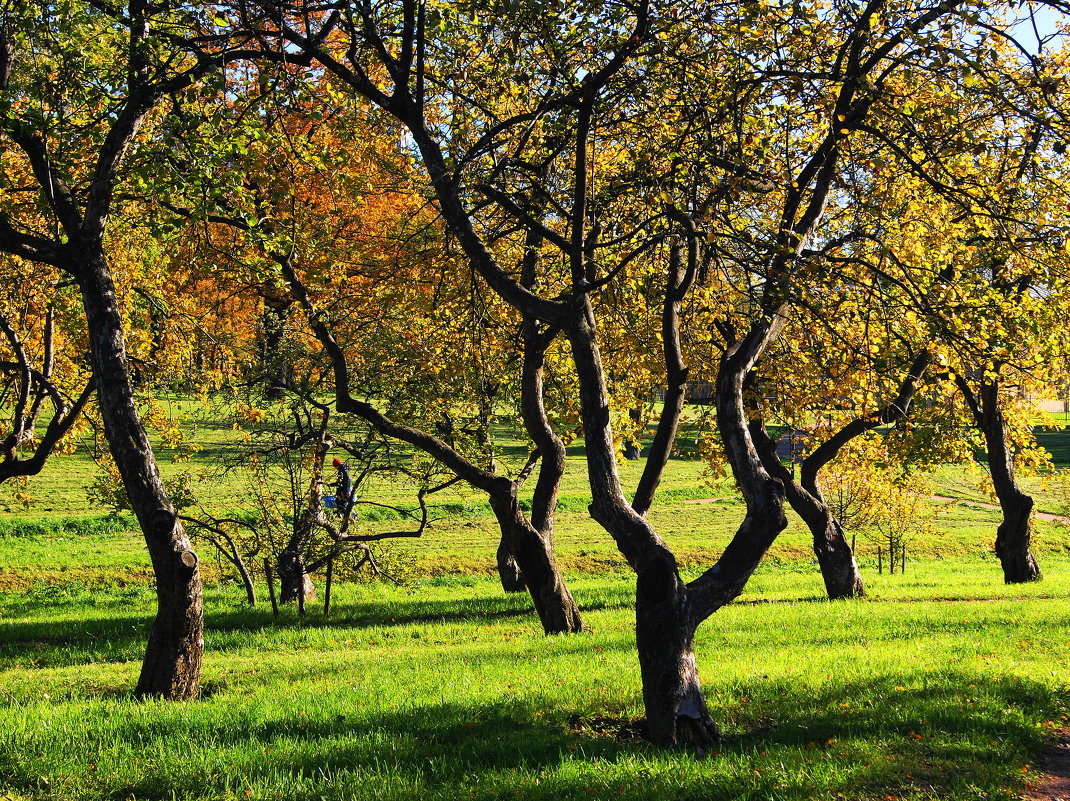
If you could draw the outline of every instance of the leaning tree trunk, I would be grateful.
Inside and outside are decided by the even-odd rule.
[[[997,530],[995,549],[1003,570],[1005,583],[1012,584],[1039,580],[1042,576],[1037,560],[1031,550],[1033,523],[1033,500],[1016,482],[1008,424],[1000,406],[998,378],[982,384],[980,392],[975,396],[963,377],[957,377],[957,382],[985,438],[990,473],[996,495],[1000,503],[1003,519]]]
[[[994,488],[1002,510],[1003,519],[997,530],[995,551],[1003,570],[1005,583],[1012,584],[1039,580],[1042,576],[1037,560],[1031,550],[1033,523],[1033,498],[1020,489],[1015,478],[1012,452],[1009,443],[1009,434],[1005,418],[993,399],[984,398],[993,405],[985,408],[986,423],[984,432],[988,453],[989,468]]]
[[[803,463],[803,482],[797,481],[780,460],[774,440],[768,435],[762,418],[756,417],[749,422],[750,433],[765,470],[783,484],[787,501],[809,529],[813,538],[813,547],[825,585],[828,598],[832,600],[864,596],[864,584],[852,550],[844,535],[841,525],[823,498],[817,483],[816,470],[812,465]]]
[[[571,595],[557,566],[552,544],[537,531],[526,518],[518,502],[515,484],[503,477],[501,492],[490,493],[490,502],[500,526],[503,537],[517,564],[545,632],[549,634],[580,632],[585,628],[578,607]]]
[[[834,600],[865,596],[864,586],[854,554],[844,535],[842,527],[826,503],[806,492],[797,499],[789,488],[788,493],[789,503],[805,522],[813,537],[813,546],[829,599]]]
[[[125,350],[122,319],[108,265],[100,253],[79,264],[79,282],[88,328],[90,353],[105,435],[131,504],[146,540],[156,579],[158,610],[150,633],[136,694],[186,700],[197,695],[203,649],[203,602],[198,560],[180,523],[175,516],[161,480],[151,445],[136,409]]]

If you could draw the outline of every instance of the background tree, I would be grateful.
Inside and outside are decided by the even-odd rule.
[[[200,506],[184,516],[192,535],[210,541],[238,572],[253,603],[252,578],[256,573],[253,558],[269,558],[280,581],[279,601],[297,604],[302,609],[317,596],[311,576],[327,567],[339,578],[356,577],[363,567],[381,577],[391,577],[392,569],[380,546],[389,539],[422,536],[430,520],[425,496],[449,484],[432,485],[426,465],[375,436],[374,432],[345,426],[312,394],[296,395],[291,388],[289,401],[262,409],[239,402],[233,408],[235,429],[243,432],[239,445],[217,468],[224,473],[245,475],[246,490],[240,503],[221,517]],[[369,482],[400,481],[416,484],[418,506],[413,510],[358,499]],[[412,526],[405,530],[369,530],[359,525],[360,510],[388,509]],[[333,453],[350,473],[350,502],[340,507],[336,502],[335,476],[329,457]]]
[[[547,632],[581,631],[583,622],[554,562],[552,542],[553,513],[564,464],[564,448],[546,417],[542,384],[544,356],[555,335],[526,324],[486,293],[457,264],[437,225],[425,211],[426,199],[411,174],[411,156],[398,146],[399,130],[371,109],[338,92],[327,80],[280,97],[278,93],[243,99],[227,116],[217,109],[220,127],[228,133],[234,170],[221,180],[201,172],[192,186],[212,203],[198,205],[195,198],[169,207],[203,230],[206,251],[232,252],[231,265],[251,287],[255,279],[269,306],[286,285],[318,322],[337,321],[324,328],[339,348],[327,350],[335,370],[349,370],[364,402],[346,409],[385,434],[427,451],[463,479],[488,493],[503,535],[499,561],[506,577],[513,562],[512,579],[520,590],[527,586]],[[508,476],[494,439],[494,426],[507,408],[528,425],[535,446]],[[216,143],[213,126],[205,137],[199,130],[181,129],[175,135],[184,162],[195,168],[204,162],[195,154]],[[521,507],[517,491],[542,459],[530,519]],[[276,79],[254,71],[236,79],[255,88]],[[243,121],[254,106],[260,124],[251,136]],[[536,245],[516,258],[537,257]]]
[[[913,152],[906,173],[888,184],[875,184],[875,201],[883,205],[874,232],[884,238],[876,270],[908,296],[914,311],[928,326],[940,363],[953,381],[975,426],[983,435],[993,489],[1005,514],[996,536],[996,548],[1007,583],[1036,580],[1041,573],[1031,547],[1033,501],[1016,481],[1016,468],[1036,469],[1048,463],[1032,435],[1031,424],[1036,411],[1026,399],[1052,392],[1067,345],[1060,320],[1066,303],[1066,168],[1059,122],[1047,109],[1060,103],[1049,70],[1066,57],[1052,52],[1051,59],[1025,55],[1016,42],[991,31],[977,42],[985,61],[969,60],[962,68],[968,77],[952,98],[943,86],[919,82],[910,85]]]
[[[72,344],[65,323],[70,318],[57,295],[59,276],[49,266],[4,259],[2,265],[5,280],[0,291],[0,333],[2,337],[0,369],[5,378],[0,391],[0,406],[9,412],[11,421],[2,427],[3,438],[0,442],[0,482],[38,475],[50,455],[69,451],[71,436],[82,423],[81,416],[94,391],[93,383],[71,359]]]

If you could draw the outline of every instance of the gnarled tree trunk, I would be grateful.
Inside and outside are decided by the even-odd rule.
[[[782,464],[776,451],[776,444],[768,434],[761,416],[756,416],[749,424],[750,431],[765,469],[783,483],[788,501],[794,510],[803,520],[812,534],[814,551],[819,563],[829,600],[864,596],[864,586],[858,566],[840,523],[826,501],[819,483],[819,472],[835,458],[844,446],[856,437],[905,417],[933,358],[931,352],[923,351],[914,358],[899,387],[896,396],[883,407],[849,421],[811,452],[801,463],[799,480]]]
[[[502,477],[500,491],[490,493],[490,502],[502,531],[504,541],[508,542],[545,633],[550,634],[582,632],[584,626],[578,607],[571,595],[556,564],[552,543],[542,536],[526,518],[516,496],[516,484]]]
[[[655,559],[645,564],[637,573],[636,596],[636,644],[641,671],[648,738],[653,742],[670,746],[686,746],[705,750],[720,741],[720,733],[710,714],[703,694],[693,647],[693,638],[699,621],[691,607],[689,594],[673,563]]]
[[[996,495],[1000,503],[1003,519],[996,533],[995,551],[1003,570],[1005,584],[1022,583],[1040,580],[1042,576],[1039,564],[1031,550],[1033,523],[1033,499],[1021,489],[1016,480],[1009,428],[1000,404],[998,376],[981,384],[980,391],[975,394],[964,377],[956,376],[956,382],[985,439],[990,473]]]
[[[1001,563],[1004,575],[1004,581],[1009,584],[1036,581],[1042,579],[1042,573],[1037,560],[1031,550],[1033,501],[1031,497],[1017,489],[1017,485],[1012,482],[999,497],[1004,518],[997,530],[995,552]]]
[[[352,397],[345,354],[335,339],[333,333],[318,315],[289,259],[277,257],[296,299],[309,314],[311,327],[327,353],[334,371],[336,404],[339,412],[356,414],[384,435],[398,439],[421,449],[473,486],[487,493],[501,530],[504,551],[513,558],[547,634],[583,631],[583,624],[579,610],[567,588],[555,561],[552,544],[553,511],[564,458],[563,446],[554,449],[552,442],[540,443],[543,435],[532,433],[540,447],[543,462],[533,506],[538,512],[539,529],[526,519],[518,501],[518,483],[475,464],[444,441],[422,430],[397,423],[370,404]],[[538,381],[524,381],[524,395],[535,394],[541,410],[541,377],[543,349],[526,353],[524,370],[532,369],[539,377]],[[529,402],[523,404],[527,420]]]

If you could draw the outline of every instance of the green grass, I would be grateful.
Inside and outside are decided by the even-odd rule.
[[[709,564],[717,556],[742,519],[744,508],[732,481],[710,481],[701,463],[686,459],[672,459],[650,517],[685,565]],[[83,449],[70,456],[51,459],[27,488],[32,500],[28,508],[15,501],[11,488],[0,485],[0,537],[46,536],[60,532],[110,535],[134,526],[130,516],[117,518],[89,504],[85,490],[96,470]],[[488,574],[493,568],[493,557],[500,535],[484,494],[460,484],[432,497],[435,521],[413,552],[423,574]],[[172,462],[173,452],[161,446],[158,451],[165,479],[188,471],[199,477],[193,488],[211,512],[234,513],[247,491],[238,472],[218,474],[218,455],[233,450],[236,433],[192,402],[164,399],[160,402],[181,418],[190,438],[204,447],[187,462]],[[612,541],[586,514],[590,500],[582,439],[568,449],[567,467],[561,489],[556,538],[563,566],[572,573],[597,574],[624,564]],[[938,521],[938,537],[908,544],[914,558],[972,556],[991,548],[999,513],[960,506],[947,510]],[[981,486],[984,469],[948,466],[936,474],[936,492],[982,505],[993,500]],[[25,569],[0,564],[0,587],[11,586],[26,574],[42,580],[60,579],[67,559],[60,554],[56,561],[24,562]],[[790,513],[790,525],[769,554],[776,559],[811,559],[810,536]],[[1036,547],[1040,556],[1070,552],[1070,527],[1040,520]],[[1021,483],[1035,495],[1039,510],[1061,512],[1068,499],[1045,477],[1024,478]],[[370,488],[363,497],[388,503],[415,505],[415,489],[402,483],[383,481]],[[1060,467],[1070,464],[1070,428],[1038,433]],[[528,448],[513,432],[501,427],[494,436],[503,453],[502,464],[522,462]],[[377,507],[365,507],[365,526],[372,531],[397,528],[397,516]],[[622,480],[629,489],[638,483],[643,463],[622,463]],[[861,560],[875,559],[877,544],[860,537],[857,544]],[[688,503],[699,499],[718,499],[712,504]]]
[[[543,638],[526,595],[504,596],[491,577],[499,533],[482,494],[458,488],[438,500],[437,519],[422,539],[396,545],[418,563],[415,586],[336,585],[330,619],[312,605],[306,617],[243,606],[243,591],[202,546],[207,618],[203,700],[182,704],[138,702],[131,698],[155,601],[145,546],[131,519],[88,507],[83,487],[92,479],[84,454],[53,460],[30,488],[34,505],[0,510],[0,799],[485,799],[512,798],[739,799],[971,799],[1016,797],[1047,734],[1070,715],[1070,527],[1040,520],[1036,545],[1046,580],[1007,588],[990,547],[999,518],[973,473],[951,466],[937,474],[937,492],[969,500],[946,508],[933,538],[911,543],[906,575],[876,575],[875,543],[860,538],[856,545],[870,598],[837,604],[826,603],[806,532],[794,516],[739,600],[702,625],[695,645],[711,709],[727,735],[720,753],[704,758],[652,749],[634,735],[642,704],[633,637],[634,582],[610,538],[590,518],[581,442],[570,448],[556,535],[558,556],[593,633],[574,637]],[[650,517],[691,578],[714,561],[742,519],[744,508],[730,482],[708,482],[695,461],[672,460]],[[224,511],[241,497],[240,482],[227,476],[203,487]],[[1060,502],[1054,487],[1037,478],[1026,481],[1042,510]],[[1050,444],[1060,466],[1070,457],[1070,432],[1061,431]],[[209,447],[226,448],[230,432],[200,423]],[[167,463],[165,474],[208,468],[208,451],[185,465]],[[398,502],[410,494],[403,485],[380,485],[378,498]],[[624,483],[634,487],[642,467],[622,465]],[[364,524],[371,530],[397,526],[383,515]]]
[[[574,637],[542,637],[524,596],[504,596],[489,580],[439,578],[408,590],[375,585],[341,587],[330,619],[312,609],[304,619],[241,606],[236,588],[208,591],[204,700],[180,704],[135,701],[130,697],[154,596],[145,587],[90,589],[73,587],[0,594],[0,782],[16,798],[461,799],[606,797],[632,799],[1009,798],[1019,791],[1047,731],[1068,713],[1070,664],[1069,559],[1051,560],[1048,581],[1015,589],[993,584],[989,564],[928,559],[905,577],[870,576],[870,600],[831,604],[820,600],[820,579],[796,564],[760,568],[741,600],[718,613],[700,629],[697,650],[711,709],[727,736],[721,752],[704,758],[653,749],[631,735],[642,708],[632,633],[632,581],[624,575],[577,579],[572,586],[594,632]]]

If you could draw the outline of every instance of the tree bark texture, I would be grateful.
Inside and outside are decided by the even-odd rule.
[[[1021,489],[1016,480],[1009,428],[1000,404],[998,379],[984,382],[975,394],[964,378],[956,376],[956,381],[985,439],[990,475],[1004,517],[996,533],[995,552],[1002,566],[1005,583],[1012,584],[1041,580],[1042,576],[1039,564],[1031,550],[1033,526],[1033,499]]]
[[[158,610],[150,633],[136,693],[142,696],[159,696],[171,699],[190,699],[197,695],[203,648],[203,602],[198,560],[165,492],[146,431],[137,413],[125,349],[122,320],[110,272],[103,255],[98,253],[79,263],[78,276],[89,335],[90,353],[105,435],[133,509],[145,537],[156,578]]]
[[[720,742],[720,733],[709,712],[701,686],[693,645],[693,639],[698,623],[691,607],[689,593],[672,562],[650,559],[637,574],[636,599],[636,643],[641,672],[648,739],[657,744],[707,749]]]
[[[499,578],[503,590],[507,593],[520,593],[526,590],[527,586],[520,568],[512,551],[511,538],[503,535],[496,553],[496,561]]]
[[[995,552],[1001,563],[1005,583],[1012,584],[1041,580],[1042,575],[1038,562],[1031,550],[1033,527],[1033,499],[1021,489],[1016,480],[1006,421],[1000,408],[986,409],[984,433],[988,454],[989,468],[995,492],[1000,503],[1003,518],[997,530],[995,545]]]
[[[502,531],[503,541],[508,544],[546,634],[574,633],[582,631],[584,626],[579,609],[569,591],[557,566],[552,544],[538,532],[526,518],[517,498],[515,484],[502,477],[502,490],[490,495],[490,502]]]

